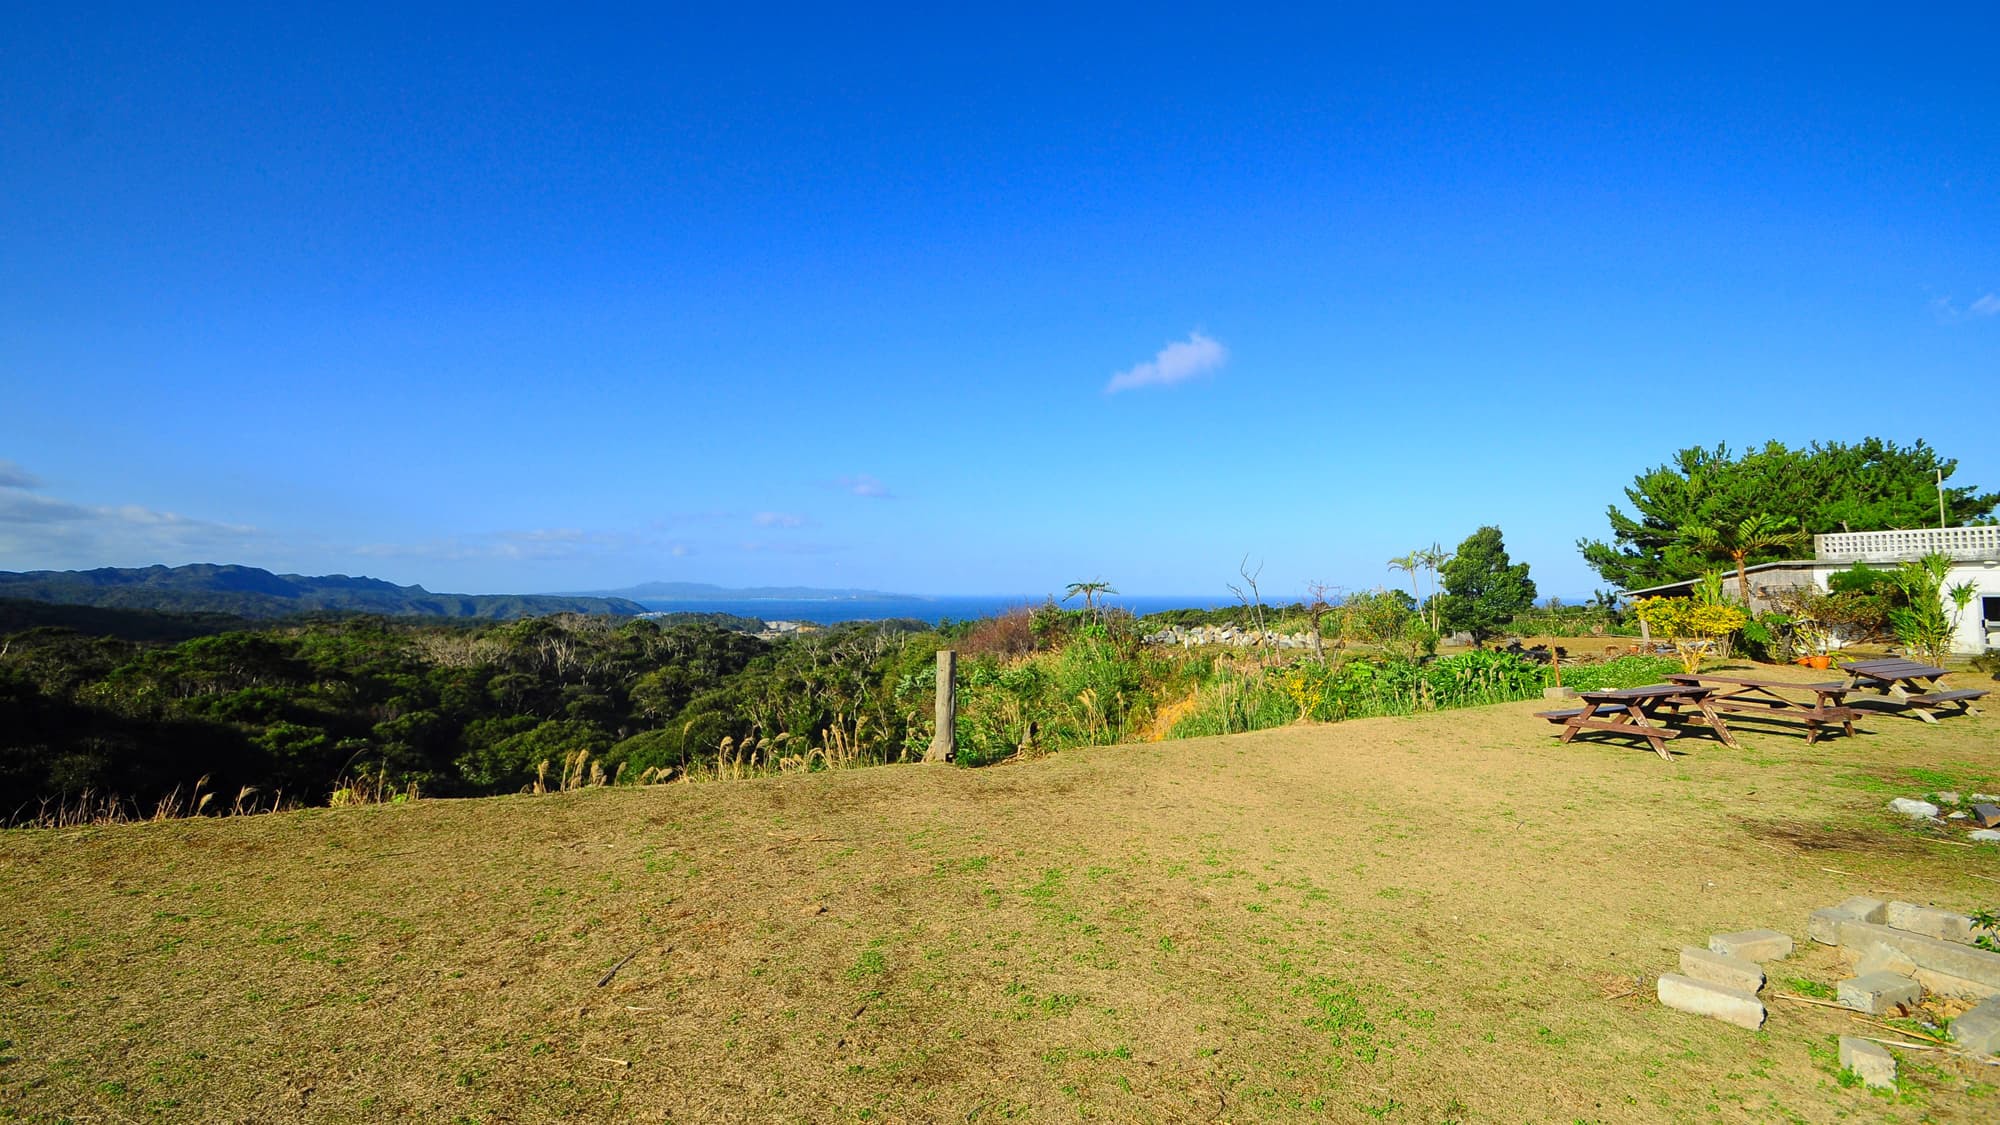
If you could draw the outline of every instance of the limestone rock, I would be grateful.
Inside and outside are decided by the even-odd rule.
[[[1858,1074],[1867,1086],[1892,1089],[1895,1085],[1896,1061],[1893,1055],[1882,1045],[1860,1037],[1844,1035],[1839,1038],[1839,1060],[1842,1067]]]
[[[1896,947],[1877,942],[1863,954],[1854,967],[1856,977],[1864,977],[1877,973],[1889,973],[1912,978],[1919,967],[1913,959]]]
[[[1752,993],[1669,972],[1660,976],[1657,985],[1658,998],[1663,1005],[1678,1010],[1712,1017],[1752,1030],[1760,1028],[1766,1015],[1765,1006]]]
[[[1962,1047],[1977,1056],[1989,1055],[2000,1051],[2000,1000],[1988,999],[1952,1020],[1950,1026],[1951,1038]]]
[[[1926,801],[1909,798],[1895,798],[1890,801],[1888,806],[1892,811],[1912,819],[1927,820],[1937,818],[1939,807]]]
[[[1708,948],[1715,952],[1757,962],[1773,960],[1789,956],[1793,951],[1793,941],[1788,935],[1768,929],[1759,929],[1726,934],[1711,935]]]
[[[1839,982],[1837,986],[1837,999],[1841,1006],[1870,1015],[1883,1015],[1899,1010],[1907,1010],[1915,1006],[1922,996],[1922,986],[1915,980],[1889,972],[1879,972]]]
[[[1755,994],[1763,985],[1766,979],[1762,967],[1755,962],[1705,949],[1685,946],[1680,953],[1681,972],[1686,976]]]
[[[1835,906],[1812,911],[1808,921],[1808,937],[1813,941],[1829,945],[1839,945],[1838,926],[1842,921],[1856,921],[1878,923],[1886,921],[1887,904],[1882,900],[1860,896],[1850,898]]]

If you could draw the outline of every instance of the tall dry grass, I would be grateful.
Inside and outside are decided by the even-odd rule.
[[[99,794],[87,789],[73,798],[55,798],[43,801],[31,814],[21,809],[4,826],[32,828],[64,828],[139,823],[155,823],[201,816],[248,816],[283,811],[298,807],[297,801],[287,801],[282,790],[276,791],[268,802],[259,800],[256,787],[242,786],[226,809],[213,805],[218,794],[207,789],[210,779],[204,776],[184,791],[179,786],[156,802],[150,812],[134,801],[112,794]]]

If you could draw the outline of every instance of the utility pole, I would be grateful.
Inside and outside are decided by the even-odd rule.
[[[1942,468],[1936,469],[1937,479],[1938,498],[1940,517],[1940,529],[1946,528],[1946,512],[1945,495],[1942,488]]]

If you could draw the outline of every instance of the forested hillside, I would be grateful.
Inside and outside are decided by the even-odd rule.
[[[466,595],[433,593],[420,586],[403,586],[367,577],[281,575],[257,568],[233,565],[193,564],[178,567],[104,568],[82,571],[0,572],[0,598],[17,598],[62,604],[197,613],[219,613],[265,619],[331,612],[501,620],[558,613],[586,613],[631,616],[644,612],[642,605],[620,598],[544,595]]]

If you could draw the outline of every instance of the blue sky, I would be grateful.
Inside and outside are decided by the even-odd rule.
[[[233,561],[312,573],[359,573],[464,592],[604,588],[652,579],[860,586],[924,593],[1041,593],[1100,576],[1127,593],[1219,593],[1247,554],[1277,597],[1317,578],[1353,589],[1394,581],[1384,559],[1497,522],[1547,594],[1585,594],[1600,584],[1574,551],[1635,474],[1693,443],[1923,438],[1961,462],[1958,480],[2000,486],[2000,78],[1991,8],[1719,10],[1631,18],[1553,7],[1395,23],[1348,13],[1265,15],[1242,8],[946,13],[933,8],[638,12],[581,7],[154,11],[11,5],[0,26],[0,569]]]

